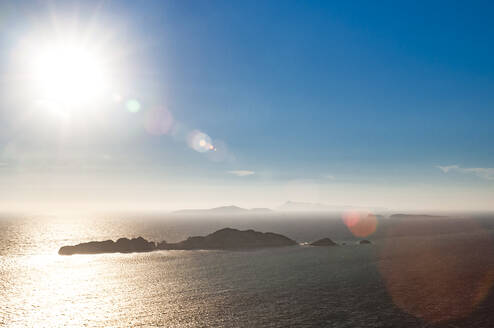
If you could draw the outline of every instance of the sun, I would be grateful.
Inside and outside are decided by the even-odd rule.
[[[54,102],[67,107],[74,107],[80,105],[84,105],[96,101],[107,93],[109,85],[107,68],[104,63],[104,57],[95,49],[73,42],[46,42],[34,49],[31,56],[29,72],[31,76],[32,87],[36,97],[43,100]]]
[[[116,108],[129,91],[131,75],[129,73],[134,66],[127,56],[129,49],[110,22],[99,23],[95,21],[89,24],[70,17],[66,19],[55,19],[51,21],[41,21],[29,31],[19,36],[15,46],[10,53],[9,69],[15,77],[13,90],[23,102],[30,115],[35,115],[67,125],[67,124],[89,122],[94,118],[100,120],[110,111]]]

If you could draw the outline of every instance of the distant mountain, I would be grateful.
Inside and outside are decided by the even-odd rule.
[[[332,212],[355,211],[363,210],[370,211],[384,211],[385,209],[376,207],[372,208],[352,206],[337,206],[318,203],[287,201],[276,209],[276,211],[287,212]],[[238,207],[239,206],[230,205],[207,209],[183,209],[172,212],[172,214],[185,215],[227,215],[250,214],[267,214],[275,212],[274,210],[267,208],[254,208],[250,209]]]
[[[233,206],[225,206],[208,209],[187,209],[175,211],[174,210],[173,214],[187,215],[229,215],[259,213],[269,213],[273,210],[266,208],[259,208],[247,209],[231,205]]]

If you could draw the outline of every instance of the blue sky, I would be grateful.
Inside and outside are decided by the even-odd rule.
[[[494,25],[492,21],[494,6],[488,2],[414,2],[398,4],[394,2],[262,1],[116,1],[54,2],[25,1],[2,5],[1,27],[5,32],[1,38],[3,106],[0,110],[2,132],[0,136],[2,176],[19,190],[8,201],[31,201],[39,198],[36,193],[50,187],[51,202],[69,188],[78,189],[72,200],[91,198],[84,195],[118,189],[123,200],[135,197],[136,202],[168,200],[165,207],[217,205],[232,202],[247,206],[272,206],[287,199],[340,204],[410,208],[467,209],[492,209],[494,174],[494,133],[491,125],[494,120]],[[74,115],[85,124],[74,122],[69,129],[49,120],[27,122],[19,118],[26,108],[14,79],[19,76],[12,67],[11,58],[18,41],[41,26],[54,34],[62,32],[54,27],[54,21],[77,22],[81,34],[97,23],[102,32],[91,35],[114,44],[121,70],[118,74],[123,103],[109,105],[95,113]],[[147,112],[164,107],[174,118],[174,125],[184,136],[150,133],[145,129]],[[222,145],[219,156],[195,151],[186,137],[197,130],[210,136],[213,146]],[[137,114],[125,110],[126,99],[137,99],[141,106]],[[36,192],[27,193],[20,186],[34,180],[40,184]],[[124,190],[142,187],[141,197]]]

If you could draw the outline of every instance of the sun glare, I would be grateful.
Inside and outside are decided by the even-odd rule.
[[[58,103],[66,108],[79,106],[96,102],[108,92],[109,85],[107,68],[106,68],[102,54],[95,50],[73,42],[48,42],[38,47],[32,51],[30,63],[30,72],[33,90],[37,98]]]

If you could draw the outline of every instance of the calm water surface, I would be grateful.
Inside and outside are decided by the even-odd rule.
[[[0,325],[11,327],[132,327],[137,326],[196,327],[418,327],[434,325],[455,326],[489,326],[493,321],[489,310],[491,302],[490,292],[493,280],[494,256],[490,257],[491,233],[485,231],[436,237],[393,238],[375,241],[373,245],[356,245],[351,239],[346,246],[329,248],[301,246],[251,251],[159,251],[148,253],[57,256],[59,246],[90,240],[100,240],[141,235],[148,239],[176,241],[189,234],[207,233],[225,222],[204,222],[200,224],[166,224],[162,222],[113,219],[85,220],[69,220],[60,217],[28,218],[5,218],[0,221]],[[464,257],[465,248],[459,244],[475,250]],[[316,237],[321,231],[303,232]]]

